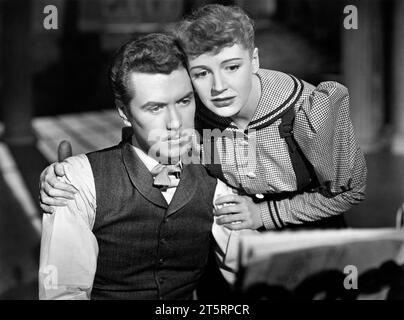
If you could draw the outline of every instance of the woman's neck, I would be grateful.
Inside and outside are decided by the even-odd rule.
[[[260,99],[261,95],[261,85],[260,80],[258,76],[254,74],[252,82],[252,86],[251,91],[249,97],[245,106],[243,106],[239,112],[231,118],[236,125],[237,125],[239,129],[245,130],[252,119],[254,115]]]

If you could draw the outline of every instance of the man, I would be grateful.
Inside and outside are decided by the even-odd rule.
[[[214,196],[229,192],[224,184],[209,176],[200,164],[182,164],[181,158],[190,151],[192,144],[191,134],[194,123],[195,103],[192,86],[184,62],[184,56],[172,37],[159,34],[151,34],[123,46],[115,58],[111,71],[111,80],[116,106],[125,124],[133,128],[133,135],[114,147],[66,159],[62,164],[65,174],[63,181],[73,186],[77,192],[65,207],[57,207],[55,215],[44,215],[39,276],[40,299],[190,299],[203,274],[207,263],[211,237],[213,217],[212,212]],[[213,233],[219,241],[223,240],[221,247],[226,248],[229,233],[223,233],[220,239],[220,228],[214,224]],[[227,252],[224,248],[221,253],[224,261]],[[51,275],[54,281],[50,286],[48,279]]]

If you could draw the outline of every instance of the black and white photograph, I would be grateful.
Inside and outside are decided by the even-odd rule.
[[[278,301],[345,300],[404,300],[404,0],[0,0],[0,300],[147,300],[155,303],[142,306],[156,319],[204,317],[213,315],[225,318],[254,315],[254,306],[263,310],[272,309]]]

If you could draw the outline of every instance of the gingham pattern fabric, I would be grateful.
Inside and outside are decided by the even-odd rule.
[[[222,133],[217,140],[216,144],[224,176],[229,184],[250,194],[272,194],[297,191],[296,179],[285,140],[280,136],[278,127],[282,119],[273,120],[293,105],[295,109],[296,116],[293,129],[293,134],[304,154],[314,167],[320,183],[321,187],[314,191],[296,195],[291,199],[273,200],[259,204],[264,225],[268,229],[279,229],[291,224],[299,224],[309,221],[313,221],[345,212],[353,205],[364,199],[367,172],[364,157],[358,146],[349,114],[349,96],[346,88],[337,82],[323,82],[317,88],[290,75],[275,71],[260,69],[258,74],[261,84],[261,97],[253,118],[245,131],[238,129],[237,125],[228,118],[220,118],[205,108],[199,108],[198,118],[202,125],[221,129]]]

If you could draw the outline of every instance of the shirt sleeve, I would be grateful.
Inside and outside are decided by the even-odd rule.
[[[98,251],[98,245],[92,230],[95,218],[96,206],[94,179],[89,161],[84,154],[66,159],[63,163],[66,175],[61,180],[74,186],[78,191],[74,200],[69,200],[66,207],[55,207],[56,211],[53,215],[43,214],[39,276],[39,299],[59,299],[86,300],[90,298],[97,263]]]
[[[235,282],[238,269],[239,257],[239,240],[242,235],[249,233],[258,233],[258,231],[249,229],[239,230],[231,230],[216,223],[216,216],[211,230],[215,240],[215,255],[221,272],[226,281],[231,285]],[[237,191],[218,179],[212,205],[216,208],[215,201],[220,197],[229,194],[237,194]]]
[[[297,106],[294,127],[294,136],[300,148],[313,166],[320,185],[316,190],[297,195],[292,198],[278,201],[271,201],[262,207],[262,218],[267,229],[277,229],[292,224],[299,224],[304,222],[313,221],[340,214],[348,210],[354,205],[365,199],[367,170],[364,156],[358,144],[350,117],[349,106],[349,97],[348,90],[341,84],[334,82],[323,82]]]

